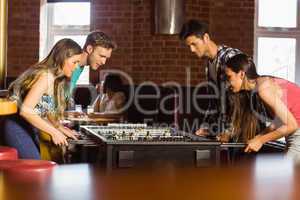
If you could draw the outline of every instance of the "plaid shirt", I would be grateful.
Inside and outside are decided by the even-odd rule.
[[[226,45],[220,45],[222,46],[218,46],[218,50],[217,55],[213,60],[209,60],[207,64],[206,71],[207,78],[208,82],[215,84],[219,90],[220,95],[219,99],[213,100],[209,100],[209,106],[204,117],[203,123],[206,123],[211,124],[216,122],[216,117],[218,122],[221,122],[220,127],[221,125],[221,129],[224,129],[226,125],[222,124],[222,120],[224,123],[224,118],[226,114],[226,95],[226,87],[225,89],[226,81],[226,77],[225,72],[226,62],[232,57],[238,54],[242,53],[240,50],[225,46]],[[217,110],[217,113],[213,115],[208,113],[213,110]],[[208,86],[208,93],[213,93],[213,91]],[[222,130],[217,130],[220,131],[224,131]]]
[[[225,74],[225,65],[228,60],[232,57],[238,54],[241,54],[242,52],[240,50],[225,46],[226,45],[222,45],[218,47],[218,50],[217,55],[213,60],[209,60],[208,63],[206,70],[208,81],[211,81],[215,83],[219,86],[221,81],[224,80]]]

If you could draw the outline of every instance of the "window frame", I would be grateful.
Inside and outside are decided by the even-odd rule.
[[[62,35],[71,35],[75,36],[82,35],[88,35],[91,29],[91,16],[90,19],[90,25],[54,25],[54,4],[57,3],[76,2],[74,3],[83,2],[89,2],[90,4],[90,0],[42,0],[43,2],[41,8],[41,21],[40,36],[41,34],[40,42],[40,51],[39,55],[40,59],[43,59],[49,52],[53,46],[54,44],[54,40],[55,36]],[[91,9],[91,3],[90,5],[90,11]],[[45,34],[44,37],[42,34]]]
[[[292,38],[296,40],[295,59],[295,83],[296,83],[300,85],[300,1],[298,0],[297,0],[296,27],[292,28],[270,27],[262,27],[258,26],[258,21],[259,15],[258,10],[259,12],[259,0],[255,0],[255,9],[254,30],[254,60],[256,64],[258,60],[258,38],[261,37],[265,37],[286,38]]]

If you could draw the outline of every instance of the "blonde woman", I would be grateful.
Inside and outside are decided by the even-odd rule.
[[[68,96],[68,90],[69,80],[73,71],[79,63],[81,57],[82,49],[77,43],[70,39],[63,39],[57,42],[45,59],[31,67],[9,86],[9,98],[17,101],[19,108],[18,114],[6,118],[4,122],[4,141],[6,145],[11,146],[17,149],[20,158],[40,159],[38,135],[38,130],[48,133],[51,137],[53,143],[60,146],[68,144],[67,137],[77,139],[73,131],[59,124],[59,120],[62,116],[67,104]]]

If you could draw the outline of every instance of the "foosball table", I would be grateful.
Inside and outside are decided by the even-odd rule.
[[[105,126],[93,125],[86,125],[80,126],[81,133],[86,137],[92,138],[98,144],[99,148],[97,159],[99,161],[105,161],[106,166],[107,168],[118,167],[130,167],[142,163],[156,162],[169,160],[173,162],[177,162],[181,164],[196,164],[196,166],[204,166],[219,165],[220,161],[220,154],[221,146],[220,142],[177,130],[169,127],[152,127],[145,124],[109,124]],[[246,145],[237,143],[233,146],[242,148]],[[221,144],[229,146],[232,144]]]

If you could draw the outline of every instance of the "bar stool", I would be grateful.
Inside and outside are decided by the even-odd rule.
[[[2,171],[6,178],[13,181],[18,182],[34,182],[38,181],[39,182],[47,180],[47,179],[51,174],[53,169],[56,165],[56,163],[51,161],[39,160],[34,160],[20,159],[18,160],[0,160],[0,171]]]
[[[1,146],[0,147],[0,160],[17,160],[18,158],[18,154],[16,149],[11,147]]]
[[[17,103],[16,101],[12,101],[6,98],[0,98],[0,132],[1,130],[2,124],[2,120],[5,116],[10,115],[17,113]],[[0,137],[0,143],[1,145],[3,141],[1,140],[4,139]]]
[[[9,115],[13,114],[17,112],[17,103],[14,101],[12,101],[8,99],[4,98],[0,98],[0,116]]]

